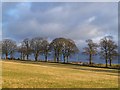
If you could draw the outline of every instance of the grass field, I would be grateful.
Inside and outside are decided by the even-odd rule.
[[[52,63],[40,62],[21,61],[14,61],[16,60],[12,61],[2,61],[2,76],[3,82],[2,87],[5,88],[118,88],[118,70],[113,69],[97,68],[90,67],[80,66],[65,64]]]

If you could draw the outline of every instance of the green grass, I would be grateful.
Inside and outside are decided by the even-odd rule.
[[[79,66],[67,64],[52,63],[42,62],[21,61],[9,60],[11,61],[6,60],[8,61],[2,61],[2,75],[3,83],[2,87],[5,88],[118,88],[118,70],[114,69],[97,68],[91,67]]]

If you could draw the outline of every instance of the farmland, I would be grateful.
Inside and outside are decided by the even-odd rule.
[[[41,62],[24,61],[10,60],[2,61],[1,60],[2,66],[2,81],[3,79],[2,87],[5,88],[117,88],[118,86],[118,70],[114,69],[100,68],[90,67],[74,65],[66,64],[55,63]]]

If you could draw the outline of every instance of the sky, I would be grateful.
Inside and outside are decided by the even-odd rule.
[[[76,44],[79,48],[83,48],[86,44],[85,40],[90,39],[91,39],[95,42],[99,42],[99,40],[105,36],[110,35],[114,37],[115,42],[119,41],[118,40],[118,3],[116,2],[3,2],[2,5],[2,32],[1,34],[3,39],[8,38],[15,40],[18,44],[20,42],[25,38],[31,38],[39,36],[40,37],[48,38],[49,42],[56,38],[61,37],[68,38],[74,40]]]

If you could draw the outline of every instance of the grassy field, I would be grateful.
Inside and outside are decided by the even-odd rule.
[[[21,61],[14,61],[1,61],[2,65],[2,76],[3,82],[2,87],[5,88],[118,88],[118,70],[113,69],[97,68],[90,67],[80,66],[65,64],[52,63],[40,62]]]

